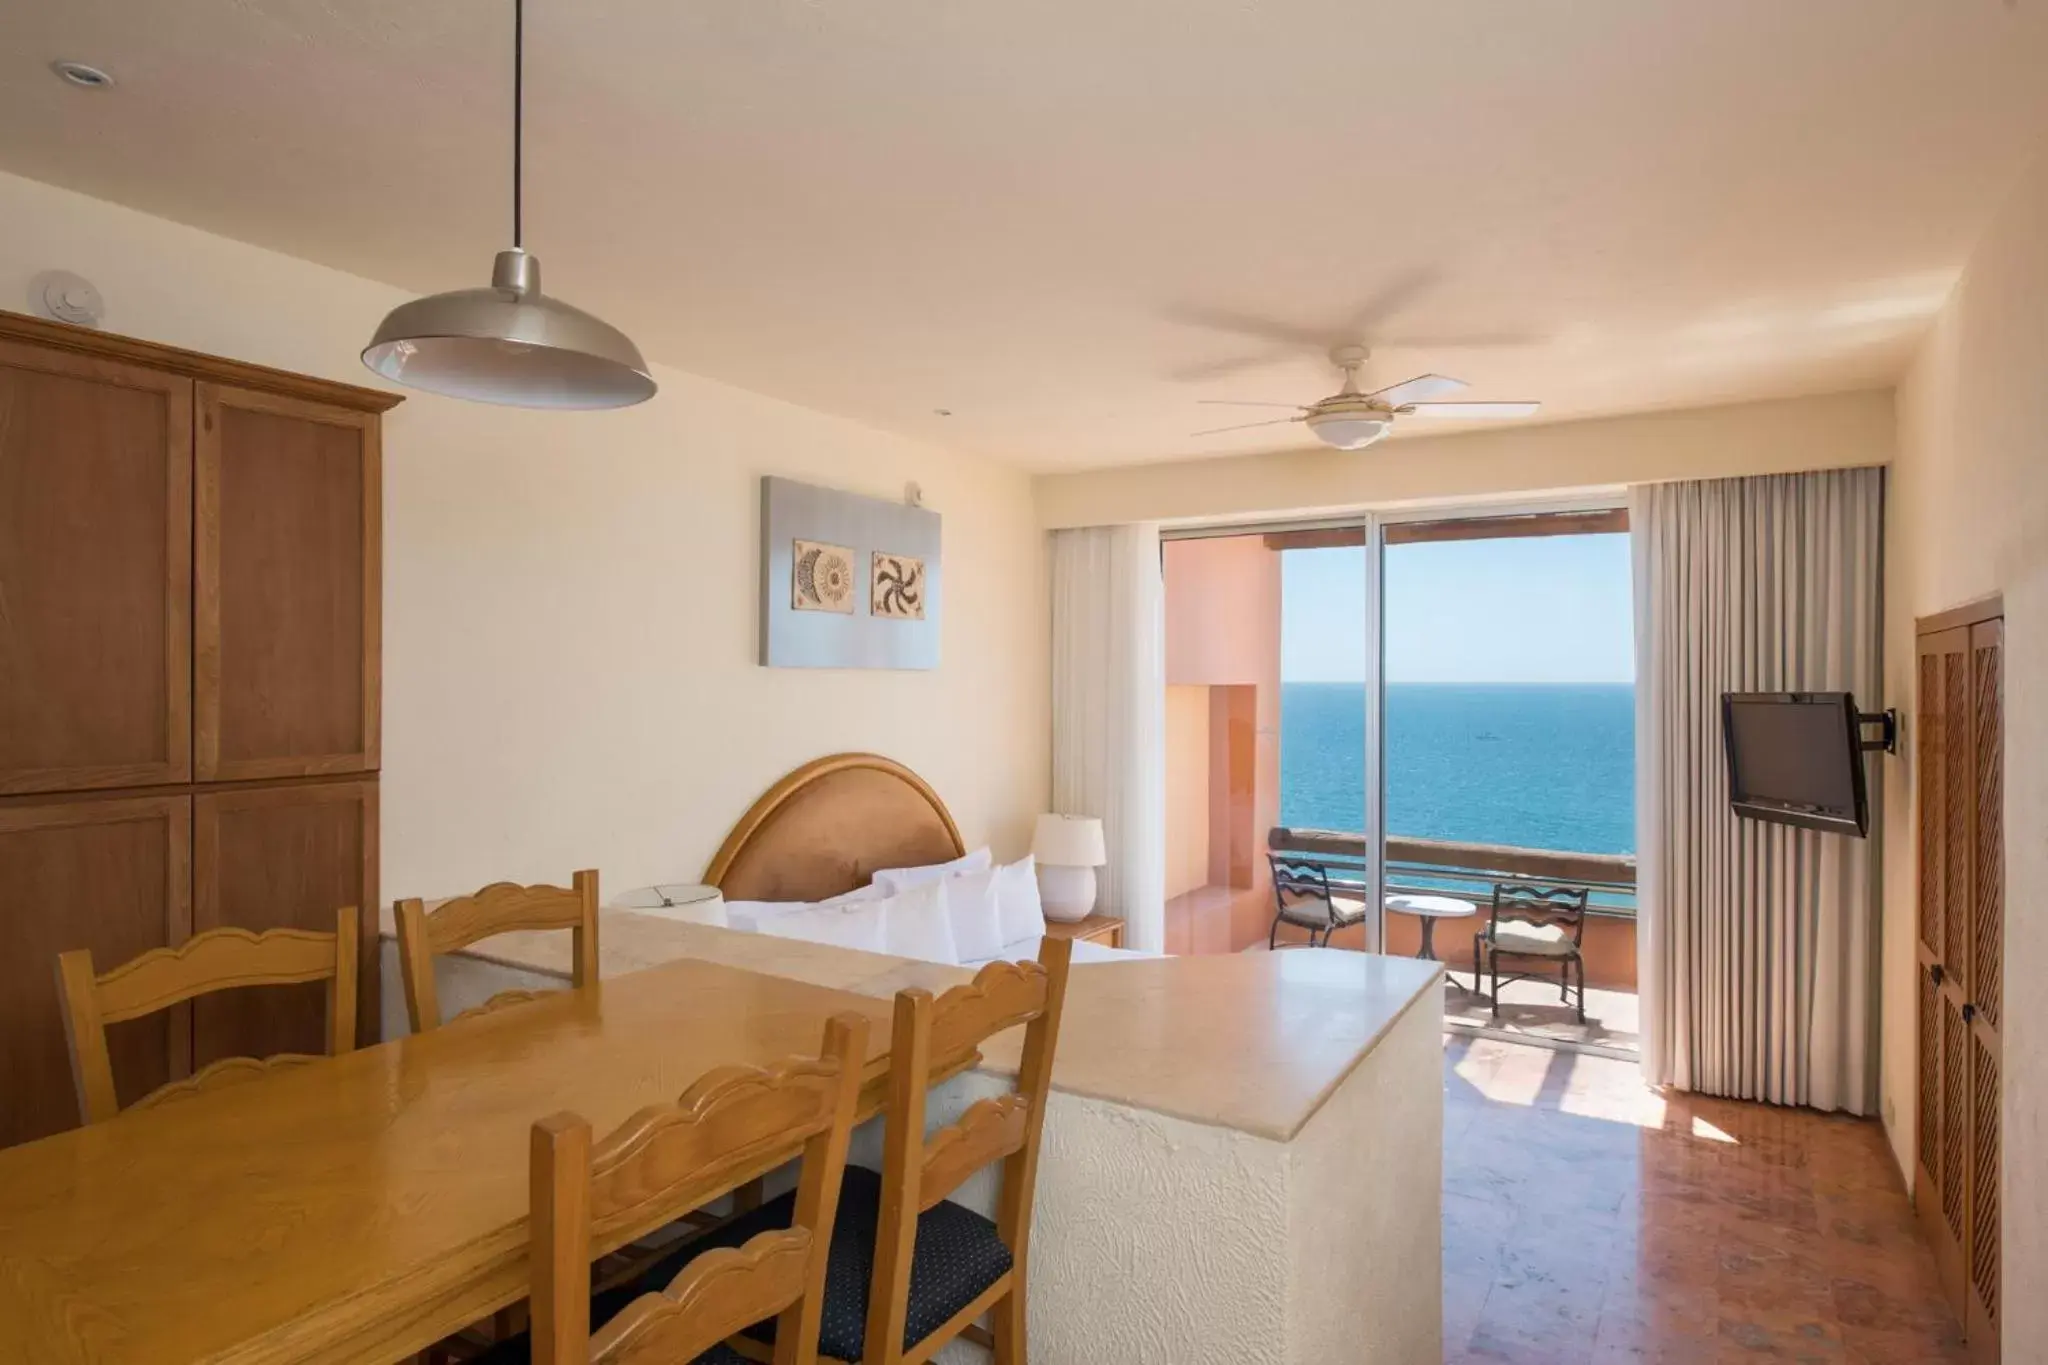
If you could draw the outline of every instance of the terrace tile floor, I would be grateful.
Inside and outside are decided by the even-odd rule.
[[[1850,1365],[1965,1365],[1968,1357],[1878,1124],[1754,1104],[1655,1094],[1642,1085],[1635,1063],[1454,1034],[1446,1037],[1444,1353],[1448,1364],[1596,1365],[1803,1361]]]
[[[1445,994],[1446,1020],[1461,1028],[1482,1028],[1525,1037],[1532,1041],[1584,1044],[1633,1053],[1640,1051],[1638,998],[1635,992],[1588,988],[1585,1023],[1579,1023],[1572,1006],[1561,1002],[1557,984],[1531,980],[1508,983],[1502,987],[1502,1009],[1495,1019],[1489,998],[1470,989],[1472,978],[1469,964],[1450,963]]]

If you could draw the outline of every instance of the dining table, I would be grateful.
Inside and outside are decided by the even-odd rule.
[[[674,1100],[703,1073],[726,1064],[766,1065],[818,1051],[827,1017],[850,1012],[870,1020],[860,1116],[880,1112],[887,1083],[890,1002],[704,961],[681,960],[128,1114],[0,1152],[0,1363],[7,1365],[278,1365],[283,1362],[399,1362],[528,1294],[529,1129],[537,1119],[567,1109],[605,1133],[645,1106]],[[599,1256],[657,1228],[672,1212],[591,1248]],[[963,1055],[942,1069],[962,1071],[976,1059]],[[765,1172],[736,1171],[733,1189]]]

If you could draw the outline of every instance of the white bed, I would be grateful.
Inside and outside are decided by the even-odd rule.
[[[704,885],[719,888],[728,909],[725,927],[967,967],[1037,957],[1046,930],[1030,858],[998,867],[985,847],[969,852],[949,811],[933,789],[909,769],[877,754],[842,754],[808,763],[774,784],[736,824],[701,879]],[[1073,960],[1093,964],[1155,956],[1076,940]]]
[[[1072,960],[1076,964],[1119,962],[1148,959],[1158,955],[1135,950],[1114,948],[1088,940],[1075,939]],[[1006,945],[1001,953],[995,957],[961,962],[962,966],[977,967],[999,960],[1017,961],[1038,958],[1043,940],[1041,936]]]

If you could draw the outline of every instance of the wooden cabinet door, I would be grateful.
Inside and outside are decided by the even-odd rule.
[[[1918,742],[1916,754],[1918,864],[1917,919],[1919,1080],[1916,1121],[1919,1170],[1915,1196],[1944,1280],[1954,1300],[1962,1302],[1968,1214],[1970,1097],[1966,1024],[1970,871],[1968,824],[1972,805],[1968,627],[1920,636],[1918,643]]]
[[[2003,966],[2004,918],[2002,619],[1978,623],[1969,630],[1970,748],[1969,777],[1973,796],[1967,852],[1970,868],[1967,999],[1961,1014],[1968,1029],[1970,1206],[1968,1223],[1966,1331],[1978,1361],[1997,1361],[2000,1322]]]
[[[74,1127],[80,1120],[56,984],[55,961],[61,951],[88,948],[102,973],[151,949],[182,942],[190,930],[191,797],[177,796],[133,799],[89,799],[0,807],[0,990],[0,1145],[10,1145]],[[108,1035],[119,1099],[124,1106],[189,1068],[189,1038],[185,1011],[173,1010],[110,1026]]]
[[[197,385],[194,669],[195,759],[199,781],[238,780],[374,771],[379,763],[379,707],[381,484],[377,418],[368,414],[204,383]]]
[[[191,381],[134,365],[0,341],[0,794],[168,784],[190,775]]]
[[[1959,1309],[1974,1360],[1998,1360],[2001,1256],[2000,1204],[2004,902],[2002,620],[1990,618],[1924,633],[1918,638],[1918,732],[1916,790],[1918,827],[1916,1176],[1914,1198],[1946,1290]]]
[[[377,1025],[377,785],[373,779],[259,787],[203,793],[194,798],[194,932],[230,925],[257,931],[289,927],[332,933],[340,907],[360,907],[359,1038],[373,1042]],[[317,983],[296,986],[248,988],[204,998],[194,1005],[194,1064],[199,1067],[225,1056],[325,1052],[325,988]]]

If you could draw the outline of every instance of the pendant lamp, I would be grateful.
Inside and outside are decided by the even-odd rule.
[[[593,316],[542,293],[539,261],[522,248],[523,0],[515,0],[512,249],[497,253],[490,286],[435,294],[399,306],[385,318],[361,356],[366,366],[385,378],[410,387],[486,403],[537,408],[598,409],[630,406],[652,397],[657,388],[639,351],[622,332]]]

